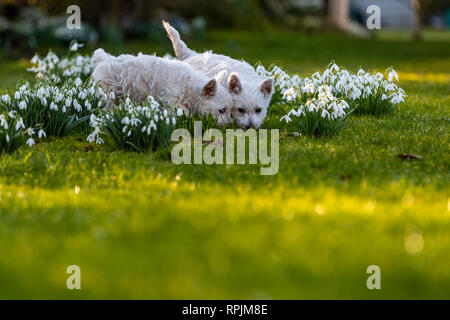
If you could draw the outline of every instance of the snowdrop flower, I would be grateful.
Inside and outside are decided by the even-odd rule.
[[[92,127],[96,127],[101,123],[101,119],[96,117],[96,115],[95,114],[91,114],[90,117],[90,126]]]
[[[27,145],[31,147],[32,146],[36,143],[35,142],[33,138],[29,138],[26,142]]]
[[[405,101],[403,97],[404,97],[401,93],[399,94],[393,94],[391,99],[391,103],[396,104],[398,104]]]
[[[26,102],[22,100],[22,101],[19,102],[19,106],[18,104],[20,110],[23,110],[27,108],[27,106]]]
[[[40,129],[38,133],[39,140],[40,139],[43,137],[46,137],[46,134],[44,130]]]
[[[302,91],[305,93],[313,93],[315,92],[315,88],[313,83],[309,83],[304,86],[303,85]]]
[[[122,120],[122,124],[128,125],[130,123],[130,119],[128,117],[124,117]]]
[[[358,78],[359,77],[363,77],[366,73],[363,69],[359,69],[357,73]]]
[[[3,94],[1,98],[4,103],[11,104],[11,99],[9,95],[7,94],[4,95]]]
[[[8,115],[9,117],[14,119],[15,117],[16,119],[16,112],[17,111],[13,110],[9,112]]]
[[[70,51],[74,52],[79,51],[77,50],[85,45],[83,44],[78,44],[76,41],[71,45],[70,50]]]
[[[330,118],[330,114],[329,113],[326,109],[322,109],[322,113],[321,114],[322,118]]]
[[[95,126],[94,131],[87,137],[87,141],[92,143],[92,142],[96,141],[97,138],[100,131],[100,128],[97,126]]]
[[[332,70],[330,71],[334,71],[339,72],[340,70],[340,68],[335,64],[333,64],[330,69]]]
[[[388,76],[388,81],[391,82],[393,81],[394,78],[397,82],[398,80],[398,75],[394,69],[391,69]]]
[[[35,54],[30,61],[32,64],[37,64],[40,60],[39,56]]]
[[[295,100],[296,96],[297,98],[297,93],[296,93],[294,88],[291,88],[289,89],[284,93],[283,98],[284,100],[291,101]]]
[[[366,87],[363,94],[363,97],[366,98],[372,94],[372,91],[370,87]]]
[[[306,103],[307,108],[308,106],[308,111],[311,112],[318,111],[319,108],[318,107],[314,102],[315,100],[314,101],[310,100]]]
[[[8,130],[9,126],[8,123],[5,118],[4,115],[0,115],[0,126],[6,130]]]
[[[284,115],[280,120],[280,121],[284,120],[287,124],[288,123],[292,120],[291,119],[288,114],[286,115]]]
[[[73,104],[74,108],[77,112],[81,112],[82,111],[82,107],[75,98],[73,101]]]
[[[78,76],[75,80],[75,85],[77,86],[81,86],[82,82],[82,81]]]
[[[41,99],[43,99],[45,96],[44,88],[42,87],[41,87],[37,90],[37,94],[36,92],[38,98]]]
[[[50,108],[50,110],[54,111],[58,111],[58,106],[52,101],[49,108]]]
[[[19,119],[16,123],[15,128],[17,131],[21,129],[25,129],[25,124],[24,126],[23,120],[24,119],[20,118]]]
[[[290,114],[291,112],[291,114],[296,116],[298,117],[302,115],[305,115],[304,108],[304,106],[300,106],[298,110],[293,110],[295,109],[291,110]]]
[[[130,121],[131,126],[135,126],[135,128],[138,124],[142,123],[140,122],[142,121],[136,118],[132,118]]]
[[[18,100],[21,98],[21,94],[20,91],[16,91],[14,97],[14,99]]]

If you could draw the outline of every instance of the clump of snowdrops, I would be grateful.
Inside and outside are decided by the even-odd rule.
[[[398,74],[391,68],[386,70],[385,74],[380,73],[372,74],[361,69],[355,74],[348,71],[349,70],[339,68],[335,63],[321,74],[317,72],[309,78],[304,79],[303,86],[315,86],[327,84],[331,87],[334,95],[346,100],[352,108],[358,114],[370,114],[379,115],[392,112],[396,106],[405,101],[406,96],[404,90],[394,83],[394,79],[398,81]]]
[[[292,122],[301,133],[307,135],[316,137],[325,136],[331,136],[336,134],[342,129],[345,120],[348,114],[349,105],[344,99],[335,97],[330,87],[326,85],[322,85],[316,88],[308,90],[302,90],[298,87],[287,90],[283,97],[286,104],[292,109],[280,119],[288,123]]]
[[[77,128],[89,128],[88,122],[93,109],[103,108],[107,97],[104,91],[89,80],[84,82],[80,78],[70,79],[61,85],[55,84],[47,80],[40,80],[32,85],[28,83],[20,84],[10,97],[7,93],[0,98],[0,111],[9,113],[13,112],[20,117],[27,128],[40,128],[40,137],[53,136],[61,137],[67,135]]]
[[[145,101],[138,103],[133,101],[127,97],[124,99],[120,100],[119,104],[111,108],[104,109],[97,114],[93,113],[90,117],[90,124],[94,131],[88,136],[87,141],[93,143],[101,144],[106,142],[115,149],[121,149],[139,152],[150,150],[154,151],[161,147],[169,147],[170,139],[173,130],[177,127],[177,119],[184,114],[181,109],[170,111],[150,96]]]
[[[38,134],[34,128],[26,128],[23,120],[15,111],[11,111],[7,112],[0,113],[0,155],[12,153],[18,149],[26,143],[30,146],[34,145],[35,141],[33,137],[39,134],[40,136],[44,135],[40,129]]]
[[[75,41],[72,41],[69,47],[67,56],[60,57],[51,51],[48,52],[46,56],[41,58],[37,53],[31,60],[32,67],[28,68],[28,71],[36,73],[37,77],[49,80],[55,83],[62,83],[71,78],[79,78],[83,81],[87,80],[92,74],[94,67],[92,60],[92,56],[88,55],[82,55],[76,52],[83,46],[83,44],[79,44]]]
[[[276,65],[267,71],[263,66],[257,66],[256,71],[263,76],[272,76],[275,80],[275,91],[273,103],[281,103],[291,108],[285,116],[281,117],[281,121],[294,122],[297,126],[301,133],[314,136],[333,135],[341,129],[348,114],[352,112],[359,114],[385,114],[393,111],[397,105],[403,102],[406,96],[404,90],[394,83],[394,79],[398,81],[398,74],[391,68],[386,71],[387,76],[381,73],[371,74],[361,69],[355,74],[332,63],[323,73],[315,73],[309,77],[303,78],[296,75],[291,76]]]
[[[309,77],[303,78],[297,75],[291,76],[277,66],[272,67],[270,70],[266,70],[263,66],[259,65],[256,69],[259,74],[265,76],[272,76],[275,80],[276,93],[282,98],[288,90],[303,91],[307,93],[312,90],[325,85],[331,88],[332,93],[335,97],[343,99],[350,105],[351,109],[355,109],[355,113],[383,114],[394,110],[396,106],[405,101],[406,96],[405,91],[396,84],[394,80],[398,81],[398,75],[394,69],[390,68],[386,70],[385,74],[380,73],[372,74],[361,69],[356,74],[338,66],[332,62],[329,67],[322,73],[317,72]]]

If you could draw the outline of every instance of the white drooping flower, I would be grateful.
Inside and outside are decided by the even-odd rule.
[[[291,88],[289,89],[284,93],[283,98],[284,99],[288,101],[292,101],[297,97],[297,93],[294,88]]]
[[[9,126],[7,121],[4,115],[2,114],[0,114],[0,127],[1,127],[6,130],[8,130]]]
[[[397,72],[393,69],[391,69],[388,76],[388,81],[391,82],[393,81],[394,78],[397,82],[398,80],[398,76]]]
[[[35,143],[34,139],[30,137],[26,142],[27,145],[31,147],[31,145],[32,147]]]
[[[23,100],[19,102],[18,106],[20,110],[23,110],[27,108],[27,105],[25,101]]]
[[[21,129],[25,129],[25,126],[22,118],[19,118],[16,123],[15,128],[17,131]]]
[[[76,86],[80,86],[82,83],[82,81],[78,76],[75,80],[75,84]]]
[[[46,137],[46,134],[44,130],[40,129],[38,133],[39,140],[40,139],[43,137]]]
[[[70,51],[74,52],[79,51],[77,50],[85,45],[83,44],[78,44],[76,40],[70,47]]]
[[[77,99],[74,99],[73,102],[74,109],[78,112],[81,112],[82,108],[82,106],[78,103]]]
[[[58,106],[52,101],[49,108],[50,108],[50,110],[54,111],[58,111]]]
[[[7,104],[11,104],[11,99],[9,95],[7,94],[4,95],[3,94],[1,98],[3,102]]]

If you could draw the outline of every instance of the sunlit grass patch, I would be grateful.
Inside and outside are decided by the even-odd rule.
[[[445,83],[449,83],[450,81],[450,74],[446,73],[424,73],[404,72],[400,72],[399,75],[400,79],[404,81],[413,81],[426,82]]]

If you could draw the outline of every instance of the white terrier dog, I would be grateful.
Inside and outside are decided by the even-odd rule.
[[[177,58],[208,76],[217,78],[219,82],[228,87],[233,97],[233,106],[231,115],[238,125],[243,128],[247,128],[254,127],[258,128],[263,124],[274,90],[274,83],[273,78],[263,79],[258,75],[253,67],[244,61],[239,61],[223,55],[215,54],[210,51],[199,54],[187,47],[185,43],[181,40],[178,32],[168,23],[163,20],[163,25],[172,43]]]
[[[102,87],[113,92],[119,98],[127,94],[134,100],[141,101],[145,99],[150,95],[166,104],[171,108],[180,107],[191,114],[196,111],[202,114],[211,114],[218,119],[218,124],[222,125],[233,121],[230,114],[233,101],[229,92],[213,78],[209,78],[201,72],[195,70],[187,64],[179,61],[166,59],[153,56],[139,54],[138,56],[129,55],[111,56],[102,49],[98,49],[94,52],[93,59],[95,67],[93,74],[94,81],[99,83]]]

